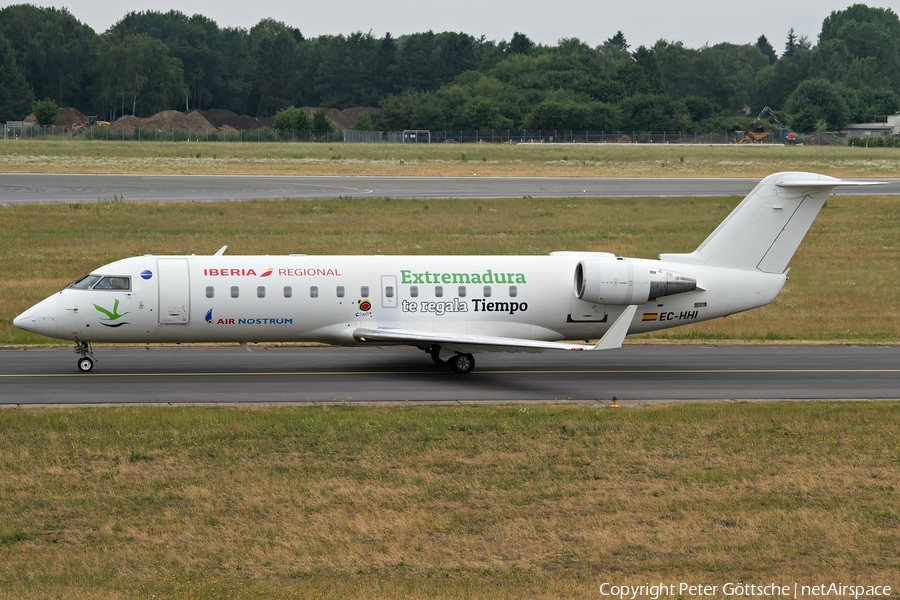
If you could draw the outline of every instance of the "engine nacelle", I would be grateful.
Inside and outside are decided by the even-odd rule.
[[[576,295],[579,299],[589,302],[610,305],[621,305],[642,304],[651,299],[695,290],[697,286],[695,277],[651,266],[647,263],[624,258],[617,259],[607,259],[581,260],[575,268],[574,282]]]

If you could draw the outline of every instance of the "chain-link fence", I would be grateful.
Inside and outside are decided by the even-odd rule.
[[[71,128],[56,126],[42,126],[19,122],[10,122],[3,126],[3,139],[22,138],[47,138],[65,136],[94,141],[135,141],[146,142],[161,141],[234,142],[319,142],[423,144],[483,143],[504,144],[674,144],[695,145],[774,144],[792,143],[814,145],[844,145],[848,142],[838,134],[798,134],[794,140],[781,140],[774,134],[753,140],[743,132],[656,132],[561,130],[444,130],[366,131],[344,130],[278,130],[266,127],[246,130],[194,130],[150,128],[125,128],[99,125]]]

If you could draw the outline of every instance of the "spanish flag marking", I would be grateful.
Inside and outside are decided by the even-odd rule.
[[[642,320],[643,321],[656,321],[658,318],[658,313],[643,313]]]

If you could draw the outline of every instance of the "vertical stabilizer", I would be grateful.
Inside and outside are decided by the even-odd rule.
[[[768,273],[782,273],[834,187],[856,185],[876,185],[881,182],[863,182],[842,180],[822,175],[799,172],[786,172],[771,175],[762,180],[756,187],[694,252],[687,254],[662,254],[661,260],[746,270],[756,270]]]

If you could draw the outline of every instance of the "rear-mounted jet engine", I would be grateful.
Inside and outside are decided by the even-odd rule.
[[[621,305],[642,304],[651,299],[693,291],[697,288],[696,278],[650,265],[646,262],[624,258],[583,260],[576,265],[574,280],[576,294],[579,299],[589,302],[608,305]]]

